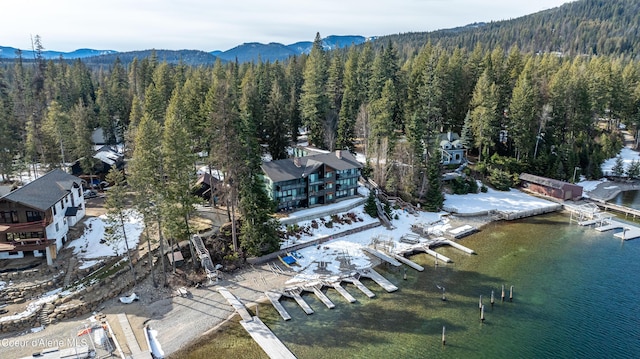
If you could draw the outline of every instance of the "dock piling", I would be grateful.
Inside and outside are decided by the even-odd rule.
[[[511,284],[510,290],[509,301],[512,302],[513,298],[513,290],[514,286],[512,285]]]
[[[483,306],[482,301],[482,295],[480,295],[479,300],[479,309],[482,309]]]
[[[490,301],[492,308],[493,306],[495,301],[494,296],[494,290],[492,290],[491,293],[491,297]]]
[[[446,345],[446,338],[445,334],[446,330],[445,326],[443,326],[442,333],[442,344],[445,345]]]
[[[502,289],[501,298],[502,302],[504,302],[505,296],[505,291],[504,284],[502,285]]]
[[[485,319],[484,314],[485,307],[483,304],[481,307],[481,313],[480,318],[481,322],[484,322]]]

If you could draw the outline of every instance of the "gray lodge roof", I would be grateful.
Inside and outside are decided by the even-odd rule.
[[[43,211],[46,211],[63,198],[74,188],[80,188],[82,179],[71,175],[59,169],[55,169],[22,187],[11,192],[0,198],[0,199],[22,204],[29,207]]]
[[[356,168],[362,168],[362,164],[358,162],[354,156],[349,151],[340,151],[340,158],[333,152],[301,157],[297,158],[300,166],[297,166],[294,159],[285,159],[262,163],[262,168],[266,175],[274,182],[281,182],[303,178],[314,172],[324,164],[336,170],[344,170]]]

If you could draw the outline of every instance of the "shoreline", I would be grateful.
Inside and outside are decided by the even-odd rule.
[[[174,294],[151,300],[149,293],[140,292],[136,287],[136,293],[143,295],[140,302],[127,305],[123,305],[117,302],[117,298],[104,303],[99,313],[108,314],[126,313],[132,324],[140,326],[147,325],[158,332],[157,338],[164,352],[166,357],[173,357],[182,350],[187,350],[199,341],[233,321],[237,313],[215,289],[219,285],[226,287],[252,309],[259,304],[271,304],[264,293],[267,290],[287,287],[286,282],[296,275],[296,271],[281,273],[274,271],[266,263],[261,265],[248,265],[236,272],[226,273],[220,282],[202,288],[188,288],[191,294],[187,297],[181,297]],[[74,337],[78,327],[87,320],[87,315],[74,319],[47,326],[43,331],[36,333],[18,334],[10,337],[23,341]],[[454,227],[469,224],[483,230],[496,219],[488,215],[468,217],[452,214],[447,217],[450,225]],[[10,350],[9,357],[26,356],[46,348],[36,348],[32,347],[21,350]],[[377,261],[370,267],[374,268],[382,263]],[[149,283],[149,276],[144,281]]]

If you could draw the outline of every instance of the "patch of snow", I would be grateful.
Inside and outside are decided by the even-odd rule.
[[[31,328],[30,332],[32,333],[36,333],[41,331],[44,330],[45,327],[43,326],[38,326],[40,327]]]
[[[152,353],[155,358],[164,358],[165,353],[164,352],[157,338],[158,331],[154,330],[150,329],[152,328],[147,328],[147,333],[149,341],[150,348]]]
[[[625,146],[616,157],[607,160],[603,163],[601,167],[603,175],[607,176],[613,174],[613,168],[615,165],[618,157],[622,158],[625,171],[633,161],[640,161],[640,153],[629,148]]]
[[[8,316],[0,317],[0,322],[4,322],[9,321],[21,319],[27,317],[37,311],[44,304],[52,302],[60,297],[63,289],[59,288],[46,293],[45,293],[38,299],[29,303],[25,311],[12,315]]]
[[[101,243],[105,236],[105,223],[106,215],[90,218],[85,223],[85,230],[83,235],[70,243],[69,247],[73,249],[76,256],[82,259],[93,259],[103,257],[116,256],[116,250],[118,255],[122,255],[126,249],[124,240],[119,241],[115,248],[107,243]],[[124,226],[128,244],[130,249],[135,249],[139,242],[141,234],[144,228],[142,221],[142,217],[135,211],[128,211]]]
[[[97,264],[102,262],[102,260],[82,260],[82,264],[77,268],[82,269],[84,269],[89,268]]]
[[[462,195],[446,195],[444,204],[448,208],[453,208],[457,209],[458,213],[476,213],[491,210],[499,210],[504,212],[521,211],[534,209],[544,207],[552,204],[552,202],[532,196],[520,191],[512,189],[509,191],[499,191],[489,188],[486,193],[482,193]]]

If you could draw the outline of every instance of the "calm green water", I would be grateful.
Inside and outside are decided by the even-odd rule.
[[[402,269],[379,267],[378,271],[400,288],[396,293],[385,293],[373,282],[366,280],[365,284],[376,293],[376,298],[368,299],[352,286],[345,286],[359,301],[350,305],[331,288],[327,294],[337,306],[330,311],[310,293],[304,297],[317,313],[307,317],[292,299],[282,301],[294,319],[285,323],[269,305],[260,305],[260,317],[291,350],[299,358],[616,358],[636,358],[640,356],[640,240],[623,242],[613,237],[613,233],[600,233],[592,229],[568,224],[568,217],[560,215],[546,215],[522,221],[491,224],[480,232],[459,242],[475,250],[479,254],[470,256],[449,247],[437,250],[454,260],[454,264],[434,266],[434,258],[416,254],[412,259],[426,267],[424,272],[408,271],[408,280],[402,280]],[[262,358],[267,357],[236,322],[192,347],[189,352],[179,354],[184,358]],[[485,321],[481,324],[478,304],[481,294],[485,305]],[[446,287],[447,301],[442,301],[437,285]],[[500,302],[501,287],[504,283],[507,291],[507,301]],[[508,288],[514,285],[514,302],[508,302]],[[495,290],[496,302],[493,309],[489,303],[491,290]],[[446,326],[446,347],[441,344],[442,326]]]
[[[636,190],[626,191],[620,193],[613,199],[609,202],[619,205],[621,205],[636,209],[640,209],[640,191]]]

